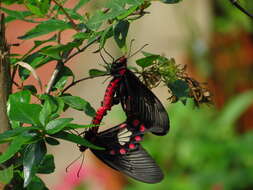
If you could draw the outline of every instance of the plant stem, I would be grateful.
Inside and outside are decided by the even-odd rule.
[[[79,83],[86,80],[95,78],[104,76],[108,76],[108,74],[103,74],[105,75],[93,76],[87,77],[80,79],[76,81],[74,81],[65,88],[62,92],[63,94],[65,92],[70,88],[78,83]]]

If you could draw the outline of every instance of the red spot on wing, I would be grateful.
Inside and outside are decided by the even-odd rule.
[[[122,148],[119,150],[120,154],[126,154],[126,150]]]
[[[135,147],[135,144],[131,144],[133,143],[129,144],[129,148],[132,149],[136,148]]]
[[[140,127],[140,131],[143,132],[146,130],[145,126],[142,124]]]
[[[135,136],[135,140],[139,142],[139,140],[140,142],[142,138],[139,136]]]

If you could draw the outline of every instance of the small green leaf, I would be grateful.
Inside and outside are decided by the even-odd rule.
[[[54,87],[59,90],[62,90],[67,82],[68,78],[71,77],[72,77],[73,81],[74,79],[74,75],[70,68],[69,68],[65,66],[63,66],[59,74],[56,78],[53,86]]]
[[[45,174],[53,173],[55,169],[54,159],[53,155],[49,154],[50,155],[46,155],[43,159],[39,166],[38,167],[38,171],[36,172],[40,173]]]
[[[20,127],[10,130],[4,132],[0,134],[0,143],[3,143],[13,140],[13,138],[26,131],[32,130],[37,128],[34,127]]]
[[[8,147],[6,151],[1,155],[0,156],[0,163],[2,163],[9,159],[13,156],[21,149],[22,145],[23,145],[28,142],[34,139],[37,135],[37,133],[33,133],[23,132],[25,133],[21,133],[20,135],[13,139],[13,140],[9,146]]]
[[[127,36],[130,23],[126,20],[122,20],[118,22],[114,28],[114,38],[118,46],[121,50],[126,51],[126,38]]]
[[[137,65],[141,66],[143,68],[150,66],[154,64],[155,64],[155,62],[159,57],[159,55],[152,55],[136,60]]]
[[[26,20],[26,17],[30,16],[33,14],[29,11],[22,11],[18,10],[18,11],[13,10],[2,7],[0,7],[0,11],[1,10],[7,14],[8,14],[8,17],[5,19],[9,21],[8,22],[15,20]],[[32,20],[29,21],[32,22]]]
[[[42,23],[37,25],[36,27],[29,31],[24,35],[18,38],[24,40],[26,39],[29,39],[43,35],[48,34],[48,33],[60,30],[63,30],[71,28],[71,26],[70,24],[66,22],[61,20],[52,19],[50,20],[45,21]]]
[[[62,131],[53,135],[50,135],[53,137],[65,140],[79,144],[90,148],[100,150],[104,150],[104,148],[97,146],[91,143],[85,139],[79,136],[72,134]]]
[[[85,128],[89,128],[95,126],[97,126],[92,124],[86,125],[82,125],[70,123],[70,125],[69,123],[66,127],[66,129],[76,129]]]
[[[44,157],[47,151],[46,147],[45,142],[41,140],[42,141],[40,141],[36,143],[27,145],[24,151],[23,159],[23,163],[24,181],[24,187],[28,187],[27,186],[31,181],[37,172],[37,167],[40,163]]]
[[[89,38],[90,37],[90,33],[79,32],[80,33],[76,33],[74,36],[73,34],[73,38],[79,40],[79,39],[84,40]]]
[[[86,102],[84,105],[83,111],[84,109],[85,114],[91,117],[94,117],[96,113],[95,109],[91,106],[89,102]]]
[[[61,143],[59,141],[54,138],[50,137],[46,137],[45,139],[47,143],[54,146],[54,145],[58,145]],[[67,125],[67,127],[68,127],[68,126]]]
[[[24,1],[25,6],[34,14],[41,17],[45,15],[48,11],[50,6],[50,1],[48,0],[39,1],[37,0],[28,0]]]
[[[49,134],[53,134],[58,132],[60,131],[70,123],[73,119],[71,118],[58,118],[60,119],[56,119],[51,121],[47,124],[45,128],[47,133]]]
[[[107,40],[108,39],[113,36],[113,27],[111,26],[109,27],[103,31],[103,32],[100,39],[100,49],[103,48]]]
[[[52,112],[51,106],[48,100],[46,100],[41,111],[39,115],[39,119],[42,125],[44,126],[48,123],[49,119],[49,117]]]
[[[30,91],[32,94],[36,94],[37,92],[37,90],[35,86],[31,85],[26,85],[22,87],[24,88],[22,89]]]
[[[44,183],[39,177],[35,176],[32,178],[32,180],[29,185],[28,185],[26,189],[29,190],[49,190],[45,185]]]
[[[86,104],[86,101],[83,99],[79,97],[75,96],[63,96],[61,97],[65,103],[66,104],[70,106],[70,107],[80,111],[84,111],[83,110]]]
[[[9,117],[11,120],[18,121],[23,123],[27,123],[31,124],[38,125],[40,124],[39,119],[39,114],[41,110],[42,109],[40,105],[36,104],[32,104],[16,102],[17,101],[11,101],[10,104],[9,113]]]
[[[56,98],[56,97],[46,94],[42,94],[38,96],[41,100],[48,101],[50,105],[51,109],[51,113],[53,113],[57,112],[58,108],[58,102]]]
[[[90,69],[89,72],[89,76],[94,77],[95,77],[107,74],[107,71],[104,71],[96,69]]]
[[[95,31],[99,29],[99,28],[106,19],[105,20],[104,13],[101,11],[97,11],[87,22],[86,24],[89,29],[93,31]]]
[[[10,166],[10,167],[3,169],[5,170],[0,170],[0,182],[6,185],[7,184],[10,182],[13,177],[13,165]]]

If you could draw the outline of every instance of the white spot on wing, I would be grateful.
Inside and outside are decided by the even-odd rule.
[[[125,143],[130,141],[130,138],[132,134],[133,133],[126,128],[124,128],[124,129],[120,131],[117,135],[118,141],[120,145],[124,145]]]

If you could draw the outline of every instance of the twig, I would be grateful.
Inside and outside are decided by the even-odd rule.
[[[76,25],[74,21],[71,17],[65,10],[63,6],[56,0],[52,0],[55,4],[59,6],[59,7],[69,20],[74,29],[78,32],[79,32],[78,26]]]
[[[110,74],[105,74],[103,75],[95,76],[91,76],[80,79],[76,81],[74,81],[70,84],[64,89],[63,89],[62,93],[66,92],[67,90],[78,83],[79,83],[86,80],[95,78],[100,77],[106,76]]]
[[[84,51],[90,46],[94,43],[99,40],[101,36],[97,36],[94,40],[90,42],[82,48],[80,49],[78,49],[78,51],[67,57],[63,62],[64,63],[66,63],[67,62],[75,56]]]
[[[248,16],[252,19],[253,19],[253,15],[244,9],[237,1],[238,0],[230,0],[231,3],[242,12]]]

